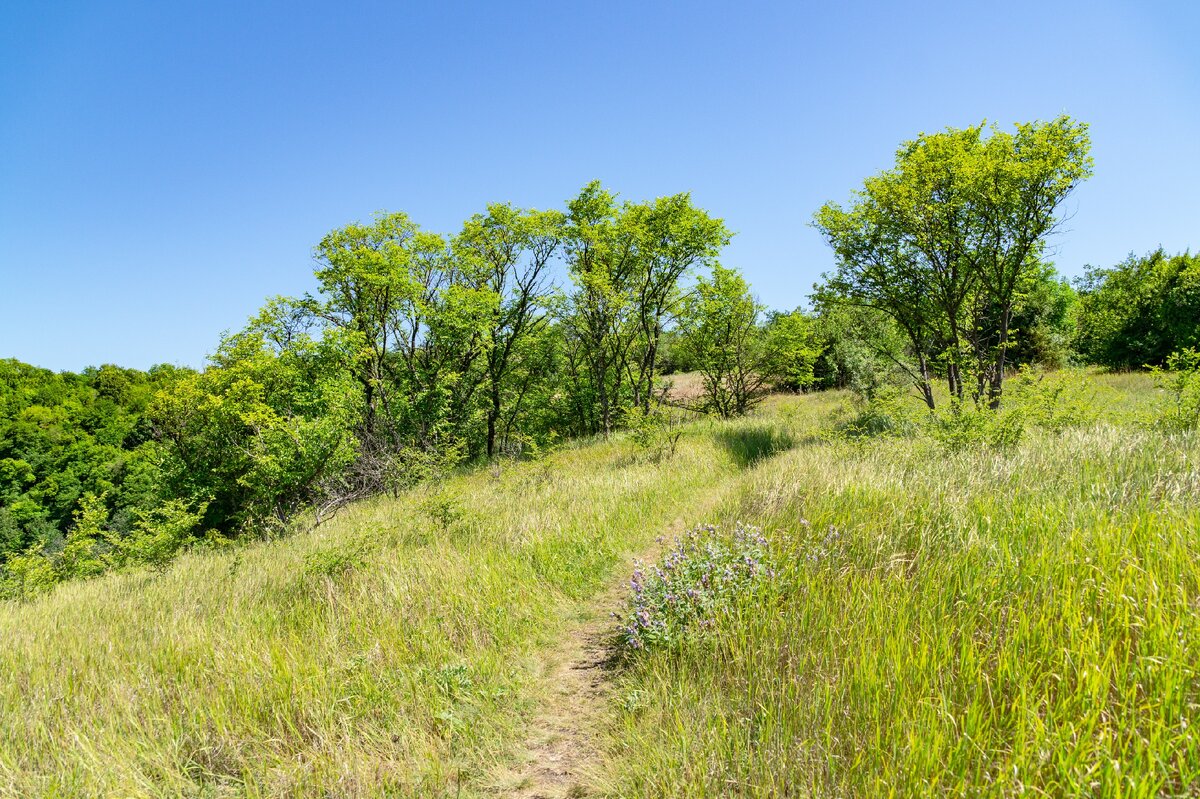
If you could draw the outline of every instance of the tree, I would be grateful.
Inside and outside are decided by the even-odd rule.
[[[660,352],[663,333],[682,305],[681,282],[690,270],[710,262],[731,237],[723,222],[695,207],[687,193],[657,199],[649,203],[617,203],[615,196],[593,181],[568,206],[564,253],[575,289],[562,304],[562,322],[571,347],[570,358],[584,369],[596,407],[594,411],[585,408],[590,428],[608,434],[628,405],[649,411],[660,369]]]
[[[353,224],[329,233],[315,248],[320,297],[305,296],[304,306],[323,326],[340,332],[353,348],[349,367],[360,385],[363,409],[361,439],[368,448],[380,447],[385,439],[397,439],[398,426],[389,392],[397,383],[397,369],[405,367],[415,372],[416,351],[427,331],[426,310],[439,286],[446,243],[439,235],[424,232],[403,213],[380,214],[371,225]]]
[[[346,345],[344,366],[359,383],[363,419],[358,433],[360,456],[355,472],[363,492],[388,487],[409,460],[458,459],[470,437],[467,429],[475,422],[475,393],[486,375],[479,362],[487,350],[487,331],[500,297],[489,286],[489,265],[480,258],[456,258],[443,236],[423,231],[403,213],[380,214],[371,225],[353,224],[328,234],[317,249],[319,296],[306,296],[301,303],[323,335],[333,333]]]
[[[974,346],[985,366],[980,371],[981,393],[985,383],[991,407],[999,406],[1003,389],[1013,314],[1022,282],[1038,267],[1049,236],[1058,230],[1062,220],[1056,213],[1061,202],[1084,180],[1093,174],[1087,126],[1062,116],[1050,122],[1018,124],[1014,133],[994,130],[982,145],[976,158],[962,165],[964,171],[973,167],[981,173],[968,181],[968,201],[978,207],[983,224],[981,242],[970,250],[970,268],[977,272],[985,295],[999,316],[992,333]],[[990,358],[984,359],[985,347],[990,347]]]
[[[722,220],[714,218],[692,204],[690,194],[685,193],[657,199],[653,202],[626,207],[626,212],[637,232],[638,272],[635,292],[640,352],[636,365],[637,373],[632,380],[634,404],[640,406],[644,412],[649,412],[659,367],[661,341],[665,326],[677,313],[681,297],[679,288],[681,280],[690,270],[709,263],[730,240],[730,234]]]
[[[45,549],[57,554],[89,495],[101,497],[112,527],[120,532],[130,529],[134,509],[152,506],[161,499],[160,482],[149,425],[144,412],[155,392],[189,371],[161,365],[145,372],[108,365],[85,369],[80,374],[50,372],[11,360],[0,360],[0,564],[10,555]]]
[[[569,359],[580,367],[588,382],[586,390],[595,400],[579,405],[583,429],[608,435],[615,425],[628,370],[629,356],[637,330],[637,311],[634,300],[639,270],[637,244],[638,233],[630,217],[622,214],[615,195],[603,189],[598,180],[586,185],[577,198],[569,202],[565,233],[565,254],[574,289],[560,305],[560,314],[570,350]]]
[[[833,248],[837,261],[836,273],[824,275],[824,283],[815,287],[813,299],[818,306],[832,307],[843,305],[876,311],[890,317],[907,339],[914,364],[895,358],[894,363],[909,376],[930,408],[935,406],[932,384],[934,361],[940,356],[946,359],[945,370],[951,395],[959,395],[962,383],[959,371],[961,357],[956,349],[948,346],[965,292],[958,270],[937,277],[912,244],[894,227],[890,216],[870,192],[861,192],[849,211],[830,203],[818,211],[814,222]]]
[[[1060,277],[1050,264],[1042,264],[1038,269],[1031,271],[1018,291],[1012,314],[1012,327],[1013,341],[1009,351],[1009,362],[1014,366],[1030,364],[1038,364],[1048,368],[1060,368],[1066,365],[1075,357],[1072,339],[1075,328],[1079,296],[1069,281]]]
[[[254,528],[283,526],[300,508],[338,493],[344,473],[357,455],[356,429],[362,408],[354,399],[355,376],[338,367],[341,345],[334,335],[318,342],[303,336],[278,353],[271,349],[260,331],[253,328],[225,339],[208,369],[185,378],[159,394],[149,413],[165,451],[164,476],[171,497],[187,501],[176,509],[182,513],[190,506],[203,507],[203,525],[231,536]],[[147,522],[149,510],[139,515],[139,530],[157,552],[164,546]]]
[[[867,180],[848,209],[829,203],[817,212],[814,222],[835,251],[838,270],[825,281],[826,301],[838,298],[888,313],[907,335],[918,365],[914,378],[930,408],[934,403],[930,382],[934,368],[944,373],[951,396],[963,399],[967,369],[975,373],[974,399],[999,406],[1011,343],[1013,314],[1022,284],[1039,265],[1048,237],[1060,227],[1059,205],[1091,171],[1087,126],[1064,116],[1050,122],[1021,124],[1011,133],[992,128],[985,137],[983,125],[921,136],[898,149],[895,167]]]
[[[774,313],[770,315],[764,330],[764,367],[766,375],[779,387],[794,391],[806,389],[815,382],[814,370],[822,349],[817,337],[814,321],[798,310],[790,313]]]
[[[531,371],[517,368],[527,340],[537,335],[547,324],[546,303],[549,292],[549,267],[560,246],[564,216],[558,212],[521,211],[507,204],[491,204],[484,215],[477,214],[467,221],[454,243],[457,258],[478,261],[488,289],[498,298],[484,330],[484,354],[488,398],[487,415],[486,454],[490,459],[496,452],[498,435],[508,406],[510,419],[519,413],[536,375]]]
[[[763,309],[750,293],[747,283],[736,270],[713,264],[711,278],[700,278],[680,322],[682,341],[702,373],[707,407],[726,418],[745,414],[760,400],[768,375],[763,332],[758,323]]]
[[[815,326],[821,352],[814,369],[814,375],[820,384],[829,388],[848,388],[869,398],[886,386],[901,385],[914,375],[914,368],[909,356],[907,338],[891,316],[872,308],[839,302],[828,304],[816,304]]]
[[[1122,263],[1107,269],[1089,269],[1079,284],[1080,296],[1076,344],[1083,355],[1091,362],[1115,368],[1140,368],[1147,365],[1161,366],[1173,352],[1200,346],[1200,255],[1185,253],[1169,256],[1161,248],[1142,257],[1131,255]]]

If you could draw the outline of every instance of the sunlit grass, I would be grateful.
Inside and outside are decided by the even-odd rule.
[[[742,522],[763,528],[774,571],[695,639],[625,660],[616,680],[602,791],[614,796],[1189,795],[1200,778],[1200,678],[1195,665],[1200,647],[1200,442],[1194,434],[1166,436],[1143,424],[1157,398],[1148,376],[1087,375],[1097,412],[1087,426],[1029,432],[1013,448],[947,448],[927,437],[846,440],[828,433],[846,401],[839,393],[773,399],[751,420],[689,423],[674,456],[656,461],[625,440],[582,442],[539,460],[461,475],[407,495],[358,504],[316,531],[227,551],[188,553],[161,575],[139,571],[66,584],[32,603],[0,605],[0,797],[505,796],[492,775],[515,772],[530,717],[547,694],[539,664],[575,617],[667,528]]]
[[[227,552],[185,554],[162,576],[139,571],[68,584],[27,605],[0,605],[0,796],[320,796],[471,795],[486,786],[488,770],[517,754],[526,716],[538,699],[538,651],[558,636],[576,604],[607,584],[626,554],[644,550],[664,528],[733,478],[738,469],[703,426],[684,437],[668,469],[637,458],[624,440],[568,448],[541,461],[479,471],[405,496],[359,504],[313,532]]]
[[[615,796],[744,796],[1031,795],[1185,796],[1200,790],[1200,674],[1196,663],[1200,646],[1200,440],[1103,423],[1056,434],[1031,432],[1014,450],[948,452],[925,439],[814,443],[785,453],[762,468],[723,514],[764,528],[774,547],[778,575],[720,617],[716,634],[638,659],[621,680],[621,714],[610,744],[610,789]],[[1142,401],[1145,379],[1124,377],[1105,380],[1100,388],[1125,394],[1125,409]]]

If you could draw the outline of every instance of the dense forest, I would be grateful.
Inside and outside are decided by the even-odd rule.
[[[682,414],[745,415],[769,390],[802,391],[846,386],[869,398],[887,386],[914,386],[927,407],[1000,409],[1007,375],[1030,364],[1051,369],[1078,362],[1124,370],[1196,364],[1185,352],[1200,343],[1200,256],[1155,252],[1067,281],[1054,270],[1048,245],[1059,224],[1058,205],[1092,170],[1086,125],[1064,118],[1003,131],[980,126],[921,136],[899,148],[895,167],[867,180],[846,206],[830,202],[812,221],[834,251],[836,266],[814,289],[812,309],[768,312],[739,272],[720,263],[732,233],[684,194],[627,202],[595,181],[557,210],[539,211],[492,203],[451,235],[426,231],[402,212],[335,229],[315,246],[316,294],[272,299],[241,330],[224,337],[202,371],[160,365],[145,372],[111,366],[57,374],[10,359],[0,364],[0,592],[28,597],[67,577],[86,576],[130,563],[162,567],[185,545],[283,533],[300,520],[318,522],[350,500],[418,484],[462,465],[504,457],[530,457],[563,441],[630,428],[642,436],[657,436]],[[703,392],[683,399],[669,389],[674,372],[696,372]]]

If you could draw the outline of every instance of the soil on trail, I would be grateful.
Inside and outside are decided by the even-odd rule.
[[[527,744],[529,760],[512,795],[524,799],[556,799],[591,796],[589,788],[599,759],[598,732],[607,708],[609,684],[607,672],[612,654],[609,648],[614,628],[605,611],[603,616],[590,618],[576,625],[567,636],[546,665],[545,681],[552,692],[532,724]]]
[[[549,688],[549,694],[532,723],[526,743],[527,761],[501,793],[521,799],[576,799],[596,795],[592,787],[600,765],[600,732],[608,717],[616,622],[610,614],[621,606],[627,587],[627,575],[631,572],[634,559],[630,557],[627,568],[619,570],[622,576],[581,610],[581,616],[545,660],[542,679]],[[669,536],[682,532],[684,522],[677,518],[665,533]],[[652,560],[658,547],[639,556],[639,560]]]

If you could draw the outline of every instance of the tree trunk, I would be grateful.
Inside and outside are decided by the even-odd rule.
[[[500,417],[501,409],[501,399],[498,385],[494,383],[491,387],[491,404],[488,415],[487,426],[487,456],[490,460],[495,454],[497,431],[496,426]]]
[[[921,389],[924,400],[930,410],[935,409],[935,400],[933,395],[930,371],[927,359],[923,353],[919,353],[919,364],[922,380]]]
[[[1011,307],[1006,307],[1001,316],[998,351],[995,366],[995,373],[989,387],[989,407],[995,410],[999,409],[1002,397],[1004,376],[1006,365],[1006,354],[1009,329],[1011,322]]]

